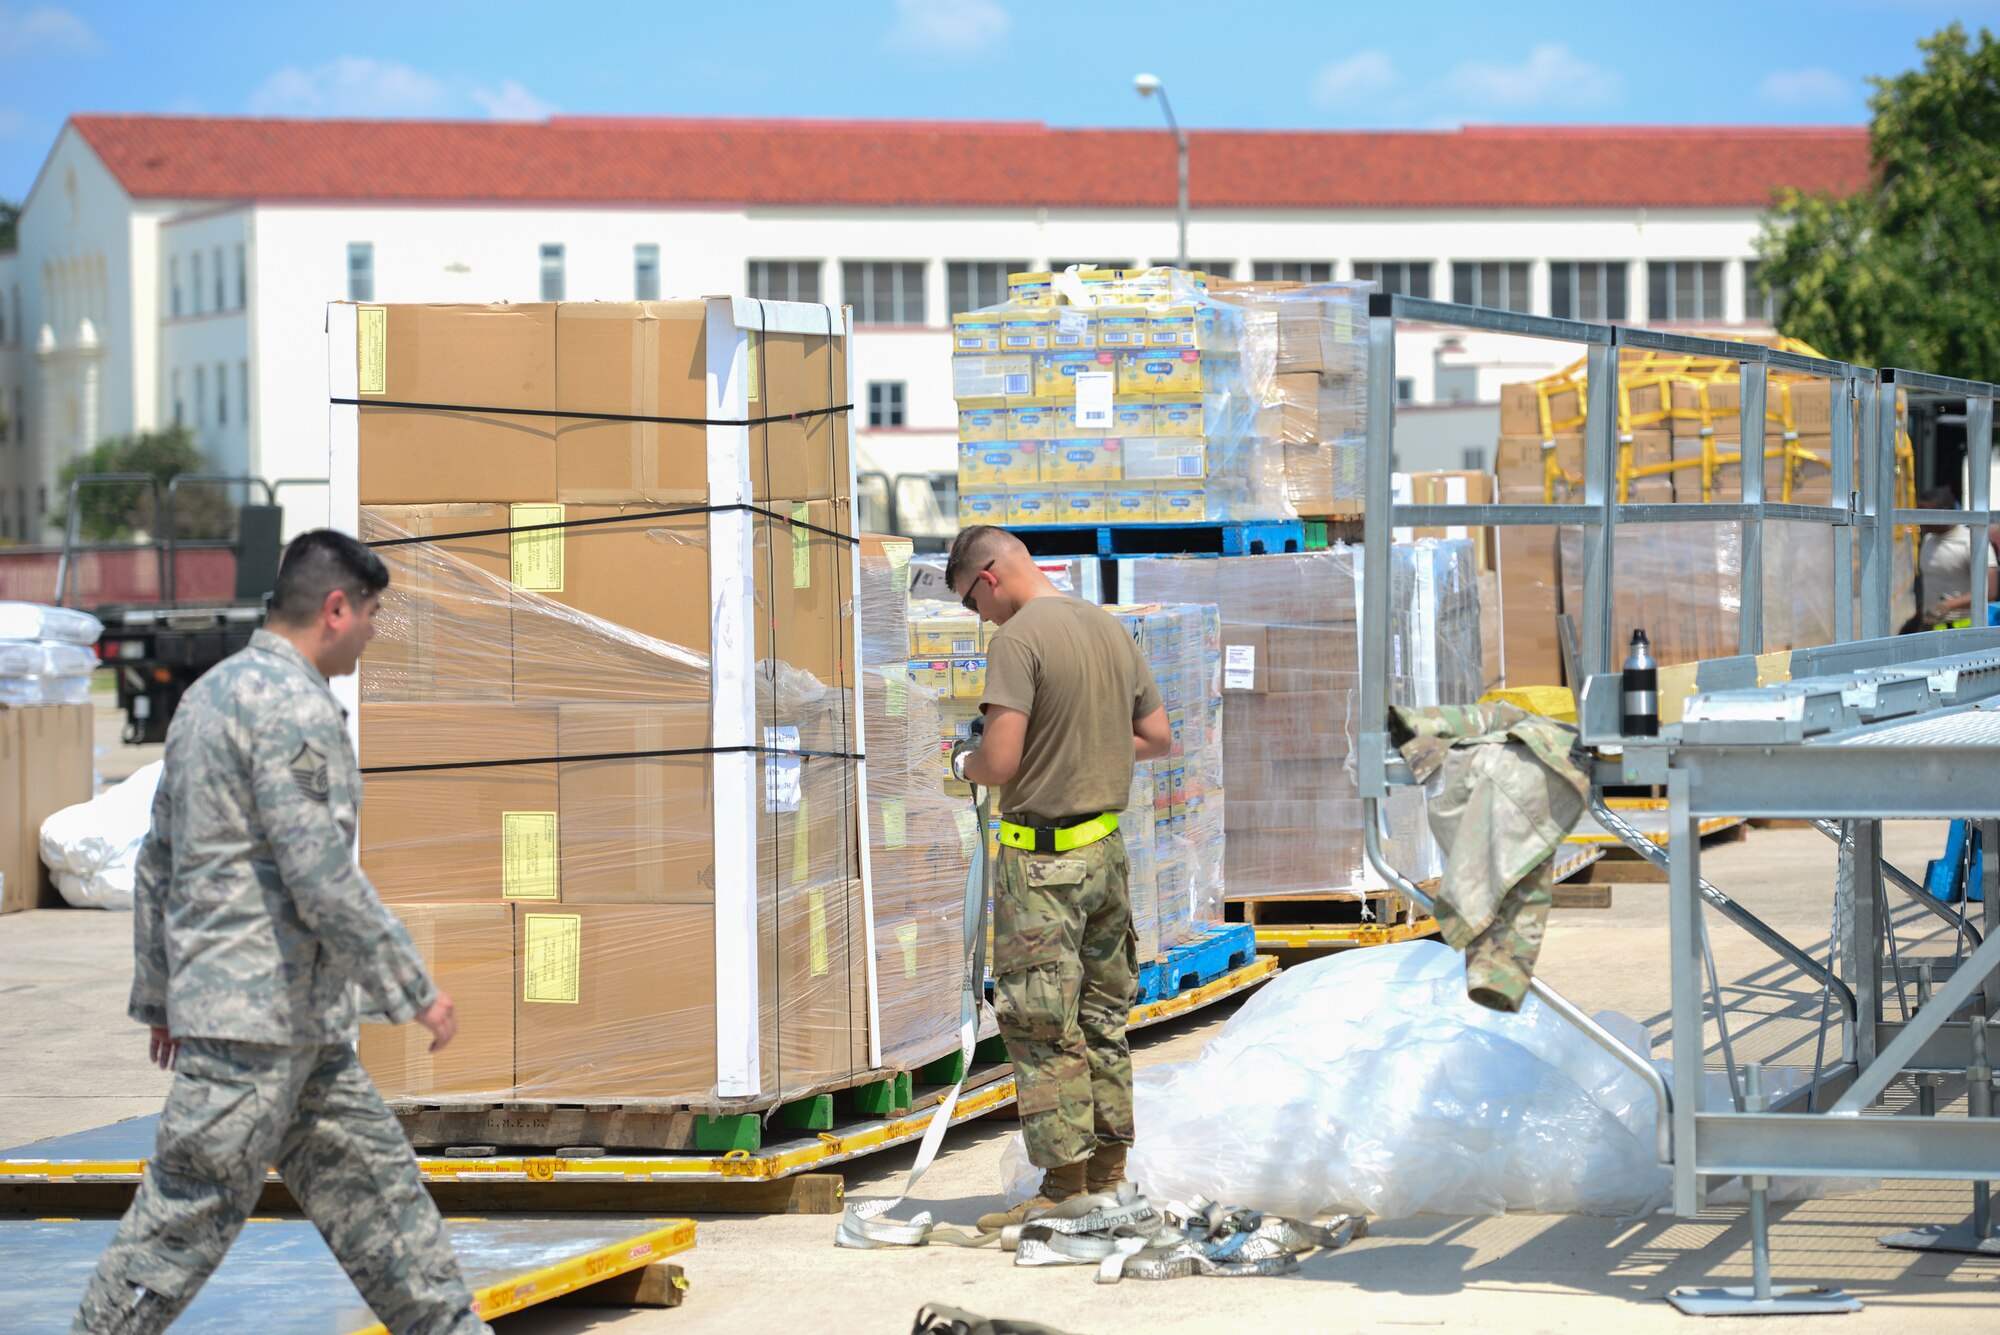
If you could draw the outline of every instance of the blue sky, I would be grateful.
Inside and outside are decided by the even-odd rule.
[[[1300,0],[1095,0],[736,0],[531,3],[526,0],[351,0],[341,5],[0,0],[0,198],[22,199],[66,115],[81,110],[247,114],[536,118],[551,113],[1030,119],[1061,125],[1158,125],[1158,108],[1135,97],[1129,79],[1143,69],[1163,77],[1183,125],[1246,128],[1428,128],[1470,123],[1862,123],[1869,78],[1913,66],[1917,39],[1953,21],[2000,28],[2000,0],[1740,0],[1732,5],[1430,3],[1399,5]]]

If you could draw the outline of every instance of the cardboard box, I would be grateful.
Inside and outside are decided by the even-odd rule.
[[[0,915],[38,907],[42,865],[39,852],[39,828],[26,832],[21,821],[24,813],[23,728],[23,709],[0,709]]]
[[[706,706],[568,704],[557,709],[557,742],[564,759],[557,776],[560,822],[560,900],[564,903],[621,904],[711,904],[715,902],[713,756],[698,753],[710,743]],[[579,757],[612,757],[666,751],[697,753],[594,760]]]
[[[1157,495],[1149,486],[1110,488],[1105,494],[1106,523],[1146,523],[1157,522]]]
[[[1201,438],[1205,435],[1204,400],[1199,393],[1152,395],[1154,408],[1153,429],[1150,435]]]
[[[1053,400],[1032,398],[1010,404],[1006,411],[1007,438],[1022,441],[1037,441],[1051,439],[1057,436],[1055,405]]]
[[[958,434],[961,442],[1001,441],[1008,438],[1011,411],[1003,398],[969,400],[958,405]]]
[[[389,569],[390,581],[375,621],[377,634],[365,653],[361,695],[368,701],[425,701],[510,698],[513,686],[513,649],[510,535],[510,506],[496,503],[443,503],[435,505],[364,507],[360,515],[360,537],[367,543],[419,536],[430,541],[374,548]]]
[[[0,816],[0,847],[8,852],[0,894],[0,913],[62,905],[40,856],[40,829],[46,819],[62,809],[90,800],[94,793],[94,710],[87,703],[0,708],[0,774],[13,775],[11,794],[0,793],[0,803],[16,813],[13,823]],[[7,762],[9,749],[18,759],[18,765]]]
[[[1001,351],[1001,319],[997,312],[966,312],[952,316],[953,352],[955,356],[982,356]]]
[[[959,401],[1003,397],[1011,399],[1039,393],[1035,386],[1040,359],[1029,355],[1006,354],[956,356],[952,359],[953,397]]]
[[[1109,521],[1105,492],[1097,490],[1076,490],[1066,486],[1057,493],[1058,523],[1068,525],[1087,525],[1102,524]],[[1070,484],[1074,486],[1086,486],[1089,484]]]
[[[1045,526],[1061,523],[1060,510],[1055,492],[1049,491],[1037,491],[1031,492],[1016,491],[1008,493],[1007,523],[1021,526]]]
[[[1123,454],[1124,481],[1145,480],[1175,482],[1187,479],[1200,479],[1207,475],[1206,443],[1200,439],[1176,436],[1157,436],[1125,442]]]
[[[1042,457],[1040,479],[1044,483],[1115,482],[1127,475],[1126,449],[1119,439],[1068,439],[1050,443]],[[1133,444],[1150,446],[1150,440]]]
[[[1222,650],[1223,662],[1222,689],[1225,694],[1246,693],[1263,694],[1270,690],[1270,659],[1267,644],[1267,627],[1261,624],[1239,625],[1225,623],[1222,627]]]
[[[357,1046],[361,1059],[385,1099],[410,1099],[441,1095],[489,1094],[504,1098],[514,1085],[514,906],[510,904],[474,905],[399,904],[396,908],[436,985],[453,999],[459,1027],[453,1042],[440,1052],[431,1052],[431,1032],[417,1024],[363,1024]]]
[[[961,488],[958,494],[958,522],[961,528],[980,524],[1002,526],[1008,523],[1008,497],[1005,491],[976,492]]]
[[[1408,474],[1410,504],[1489,504],[1495,502],[1495,484],[1493,476],[1482,472],[1458,471],[1432,471]],[[1493,569],[1493,530],[1488,527],[1453,526],[1421,527],[1412,530],[1415,538],[1470,539],[1473,544],[1476,569],[1483,570]]]
[[[1205,491],[1199,488],[1173,486],[1160,488],[1156,494],[1158,510],[1158,522],[1168,523],[1187,522],[1203,522],[1207,518]]]
[[[1081,372],[1115,371],[1117,363],[1115,354],[1110,351],[1080,349],[1042,354],[1032,356],[1033,385],[1020,392],[1031,392],[1035,397],[1070,399],[1075,397],[1075,376]]]
[[[1497,535],[1501,598],[1504,609],[1503,636],[1507,686],[1562,685],[1564,678],[1556,621],[1561,605],[1561,591],[1556,562],[1557,531],[1549,528],[1505,527]]]
[[[1033,439],[1017,437],[1008,441],[960,442],[958,449],[958,475],[963,485],[973,488],[998,488],[1035,483],[1041,479],[1043,443]]]

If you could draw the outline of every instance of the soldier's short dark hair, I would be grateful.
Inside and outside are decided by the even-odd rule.
[[[1025,551],[1025,546],[1018,537],[997,526],[975,525],[960,531],[952,544],[945,571],[946,584],[955,593],[959,592],[959,582],[962,577],[976,572],[986,563],[1014,549]]]
[[[340,590],[357,603],[384,590],[390,583],[389,573],[381,558],[350,535],[323,527],[297,536],[284,550],[270,603],[271,619],[295,626],[315,619],[331,591]]]

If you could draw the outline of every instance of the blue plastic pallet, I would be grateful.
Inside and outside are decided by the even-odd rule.
[[[1036,526],[1009,528],[1035,556],[1121,558],[1176,555],[1229,556],[1304,552],[1306,528],[1301,520],[1249,523],[1145,523],[1095,526]]]
[[[1162,959],[1141,964],[1135,1007],[1169,999],[1211,982],[1252,962],[1256,952],[1255,930],[1248,924],[1227,924],[1214,928],[1194,941],[1170,949]]]

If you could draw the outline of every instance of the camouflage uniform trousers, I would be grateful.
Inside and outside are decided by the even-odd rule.
[[[994,944],[996,1018],[1016,1071],[1019,1112],[1030,1160],[1049,1169],[1082,1161],[1098,1146],[1129,1146],[1134,1140],[1132,1067],[1126,1032],[1137,983],[1137,957],[1128,886],[1128,859],[1122,837],[1115,832],[1087,846],[1058,854],[1038,854],[1003,846],[997,863]]]
[[[469,1335],[490,1330],[471,1310],[472,1299],[407,1141],[349,1044],[282,1046],[190,1038],[181,1042],[173,1085],[160,1119],[156,1150],[133,1202],[101,1260],[72,1328],[73,1335],[147,1335],[165,1330],[186,1308],[221,1261],[259,1198],[268,1166],[274,1165],[376,1316],[394,1335]]]
[[[1437,917],[1447,942],[1455,945],[1464,940],[1468,998],[1487,1008],[1511,1013],[1519,1011],[1532,980],[1552,902],[1554,859],[1545,859],[1506,892],[1497,915],[1483,931],[1466,939],[1464,924],[1449,920],[1450,913],[1440,903]]]

